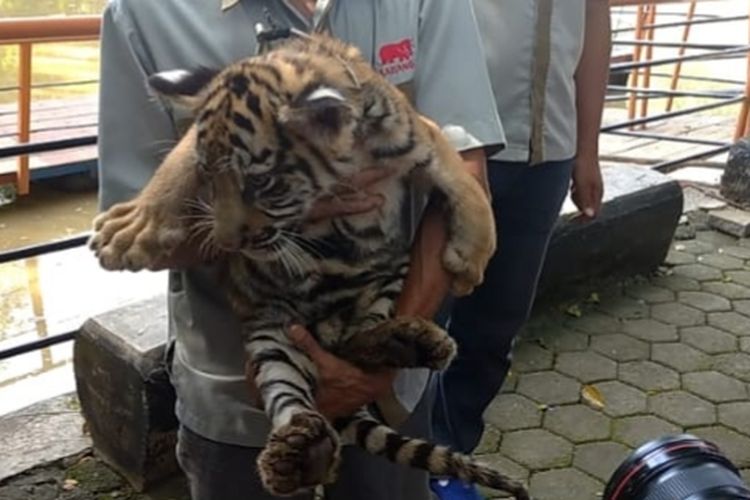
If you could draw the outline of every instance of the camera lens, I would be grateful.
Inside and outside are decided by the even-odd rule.
[[[743,482],[736,467],[726,458],[714,444],[690,435],[680,435],[661,438],[643,445],[627,458],[614,473],[606,487],[603,500],[750,500],[750,490]]]

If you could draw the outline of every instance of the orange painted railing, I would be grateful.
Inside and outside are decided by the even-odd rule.
[[[0,45],[19,45],[19,62],[18,85],[19,89],[18,108],[18,139],[21,144],[29,141],[31,129],[32,53],[33,44],[96,40],[99,38],[101,17],[97,16],[77,16],[75,17],[22,18],[0,19]],[[18,166],[14,180],[21,195],[28,194],[30,186],[29,156],[21,156],[18,160]]]
[[[19,46],[19,64],[18,85],[19,89],[18,110],[18,142],[25,143],[29,141],[31,129],[32,52],[32,45],[42,43],[97,40],[100,34],[100,16],[77,16],[72,17],[22,18],[0,19],[0,45],[14,44]],[[652,22],[656,4],[671,3],[690,3],[716,0],[608,0],[612,6],[637,6],[644,11],[638,21],[641,26]],[[17,184],[19,194],[28,194],[30,185],[29,159],[27,155],[18,158],[18,165],[16,173],[11,180]],[[749,73],[746,94],[746,99],[739,114],[736,136],[747,135],[750,131],[750,77]],[[641,37],[650,38],[653,31],[642,27]],[[633,96],[630,104],[631,114],[635,115],[636,102]],[[644,99],[641,103],[641,114],[645,114],[648,100]],[[675,68],[674,80],[679,79],[680,67]],[[647,86],[649,69],[645,69],[644,79]],[[0,182],[9,181],[0,175]],[[750,71],[750,55],[747,65]],[[637,62],[642,57],[636,57]],[[676,86],[676,80],[671,86]]]

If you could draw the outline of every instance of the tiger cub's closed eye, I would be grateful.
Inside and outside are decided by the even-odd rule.
[[[262,176],[251,176],[247,178],[248,182],[251,186],[255,188],[262,189],[270,187],[274,180],[273,176],[267,175]]]

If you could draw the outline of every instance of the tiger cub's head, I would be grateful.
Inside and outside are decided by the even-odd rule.
[[[363,117],[373,110],[372,93],[367,91],[375,74],[352,47],[329,39],[314,39],[305,41],[295,41],[269,53],[240,61],[219,72],[202,69],[195,71],[170,71],[153,75],[149,80],[151,87],[174,105],[189,109],[195,116],[196,166],[205,189],[201,197],[207,212],[211,214],[211,236],[218,247],[226,251],[242,251],[258,258],[270,258],[286,240],[285,235],[294,234],[317,197],[327,192],[340,180],[367,166],[355,160],[363,131]]]

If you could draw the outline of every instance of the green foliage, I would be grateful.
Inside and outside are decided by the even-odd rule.
[[[96,79],[98,75],[98,42],[69,42],[57,44],[41,44],[34,47],[33,58],[33,84],[65,82]],[[101,14],[108,0],[0,0],[0,18],[25,17],[56,15],[92,15]],[[0,89],[8,89],[17,86],[18,70],[18,45],[0,45]],[[35,90],[33,99],[59,98],[89,94],[96,89],[90,85],[67,87],[57,87]],[[17,93],[13,91],[0,92],[0,105],[16,103]]]
[[[27,0],[0,0],[0,17],[22,17],[58,14],[76,15],[97,14],[102,12],[108,0],[35,0],[31,1]]]
[[[17,46],[13,45],[8,46],[0,46],[0,88],[14,86],[17,84],[18,62],[18,51]]]

